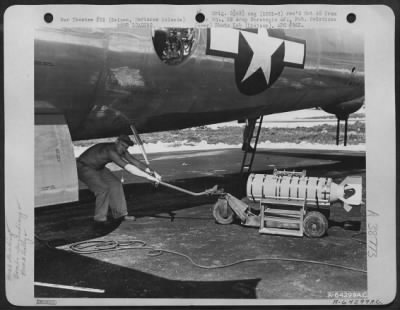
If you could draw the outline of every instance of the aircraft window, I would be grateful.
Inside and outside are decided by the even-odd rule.
[[[154,47],[157,54],[160,59],[165,63],[169,65],[177,65],[182,63],[189,58],[196,48],[199,37],[199,30],[194,28],[160,28],[158,29],[154,29],[152,38]]]

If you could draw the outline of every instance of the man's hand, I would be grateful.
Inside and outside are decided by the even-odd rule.
[[[155,181],[155,187],[157,187],[161,181],[161,177],[157,172],[153,171],[153,174],[155,179],[154,183]]]
[[[155,185],[158,185],[159,184],[161,180],[161,176],[156,172],[151,170],[150,168],[147,168],[144,170],[154,178]]]
[[[162,179],[161,175],[160,175],[156,172],[155,171],[153,172],[156,179],[160,182]]]

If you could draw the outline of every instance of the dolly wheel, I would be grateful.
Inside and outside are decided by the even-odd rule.
[[[213,208],[213,215],[217,223],[222,224],[230,224],[233,222],[234,218],[234,214],[232,210],[228,205],[227,200],[223,199],[219,199],[216,203]]]
[[[311,238],[318,238],[323,236],[326,232],[328,228],[328,223],[327,219],[321,212],[315,211],[311,211],[306,214],[304,220],[304,231],[305,235]]]

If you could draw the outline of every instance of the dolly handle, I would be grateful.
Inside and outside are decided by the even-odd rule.
[[[170,184],[162,181],[158,182],[158,183],[162,185],[178,191],[194,196],[200,196],[214,194],[218,192],[218,189],[216,184],[213,188],[205,190],[204,192],[200,192],[198,193],[187,190]]]

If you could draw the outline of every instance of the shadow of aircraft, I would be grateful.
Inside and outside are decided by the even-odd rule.
[[[91,288],[104,289],[105,293],[95,293],[69,290],[54,288],[35,286],[34,296],[44,298],[77,298],[81,297],[102,298],[236,298],[256,298],[256,288],[260,279],[251,279],[227,281],[187,281],[171,280],[133,269],[123,267],[66,251],[49,248],[43,245],[37,244],[35,248],[35,281],[39,282],[86,287]]]

